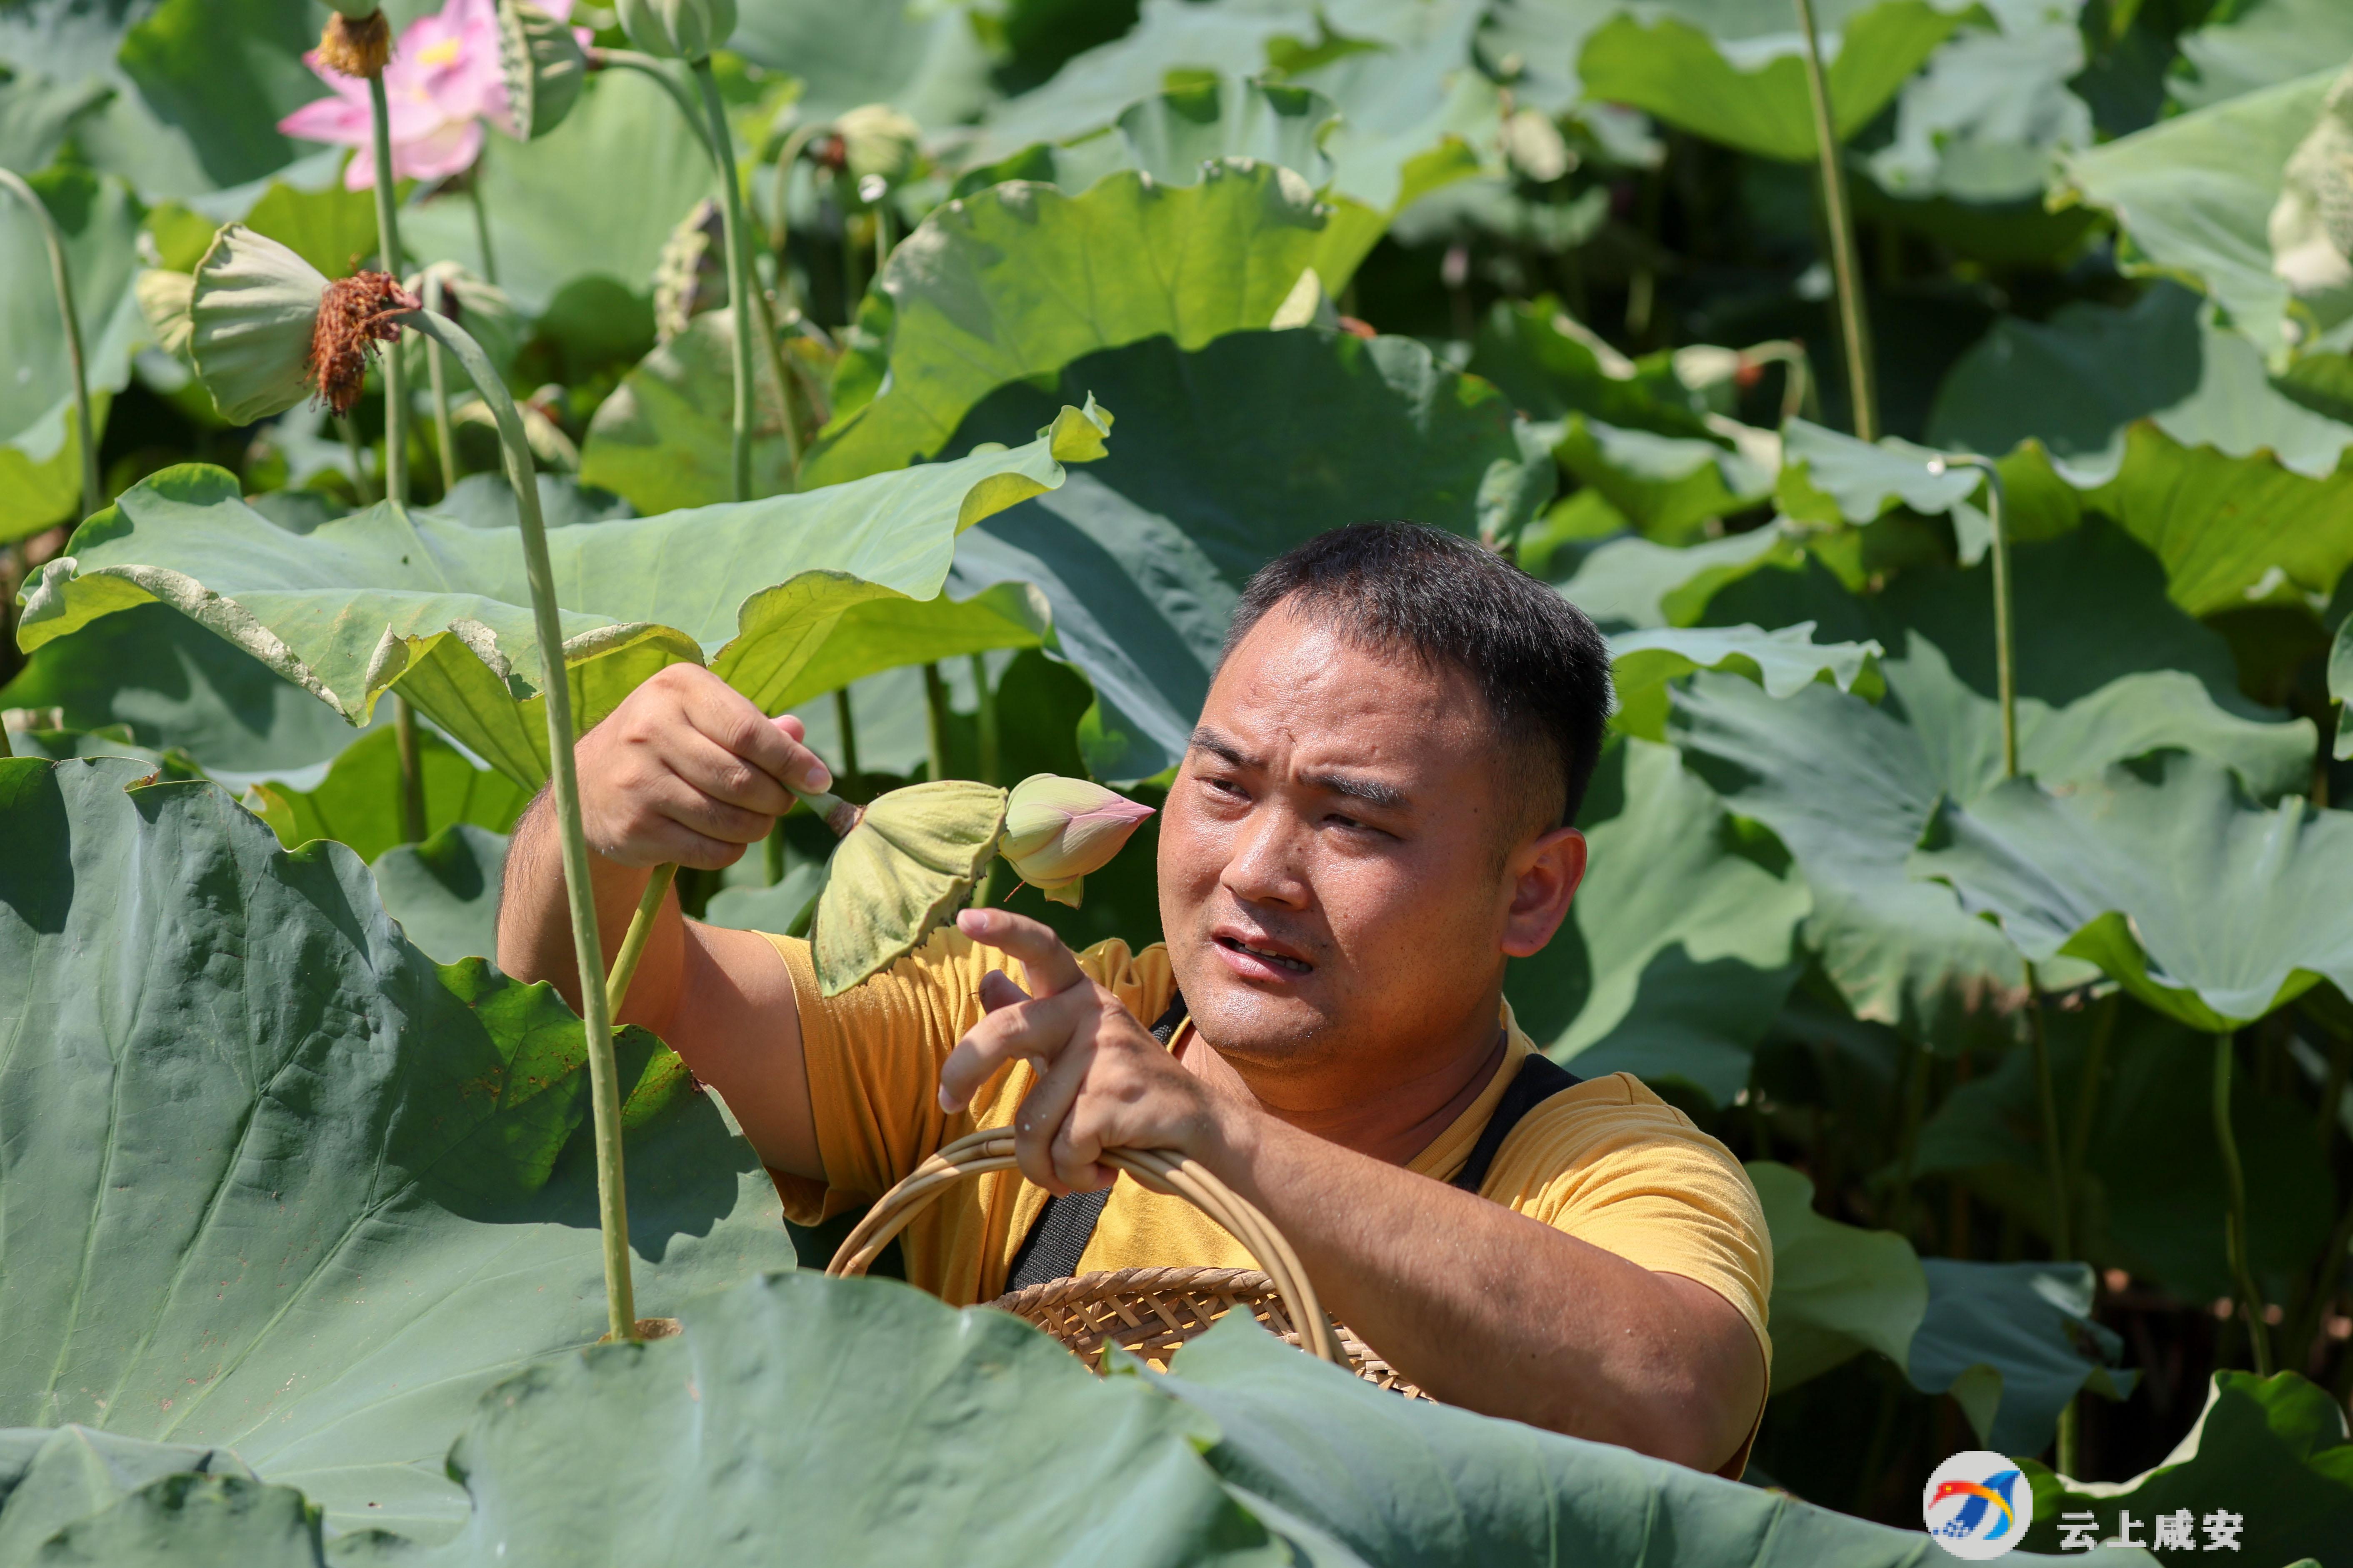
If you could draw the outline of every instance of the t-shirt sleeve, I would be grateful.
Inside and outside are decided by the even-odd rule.
[[[964,1112],[944,1113],[935,1096],[941,1066],[959,1040],[986,1015],[977,996],[982,975],[1003,969],[1027,989],[1027,976],[1018,963],[949,928],[934,933],[918,951],[837,997],[822,996],[807,941],[770,934],[791,976],[799,1019],[804,1061],[824,1182],[778,1175],[786,1217],[806,1226],[870,1202],[903,1178],[937,1148],[980,1127],[1006,1124],[1030,1076],[1025,1064],[1013,1064],[994,1076]],[[1156,945],[1137,955],[1113,939],[1078,954],[1082,970],[1114,991],[1132,1010],[1164,1007],[1173,989],[1164,950]]]
[[[1772,1250],[1759,1199],[1748,1177],[1728,1150],[1628,1074],[1616,1074],[1584,1085],[1539,1106],[1504,1142],[1484,1191],[1514,1208],[1654,1271],[1678,1274],[1707,1286],[1734,1306],[1749,1323],[1770,1366],[1767,1306],[1772,1282]]]

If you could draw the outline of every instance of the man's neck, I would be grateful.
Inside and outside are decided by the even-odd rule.
[[[1484,1028],[1473,1019],[1440,1049],[1424,1040],[1404,1058],[1404,1070],[1388,1071],[1370,1062],[1323,1063],[1311,1073],[1286,1072],[1254,1063],[1236,1062],[1193,1034],[1182,1056],[1187,1066],[1212,1087],[1247,1100],[1277,1119],[1333,1142],[1393,1164],[1408,1164],[1458,1120],[1487,1087],[1504,1061],[1509,1037],[1498,1020],[1499,998],[1483,1011]]]

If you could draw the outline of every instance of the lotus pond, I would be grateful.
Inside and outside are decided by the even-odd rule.
[[[1863,1568],[1937,1561],[1915,1500],[1957,1449],[2015,1456],[2035,1497],[2026,1553],[2135,1563],[2353,1565],[2353,8],[2340,0],[5,0],[0,16],[0,1563],[1610,1563]],[[1010,1317],[817,1273],[844,1230],[797,1231],[723,1104],[644,1030],[614,1030],[592,948],[582,1016],[490,962],[507,833],[546,784],[580,843],[567,744],[659,668],[693,660],[807,731],[839,782],[727,872],[680,871],[681,900],[719,925],[860,933],[827,960],[845,985],[973,895],[1044,918],[1073,942],[1157,937],[1150,826],[1078,889],[1006,876],[1008,785],[1050,773],[1158,803],[1249,574],[1327,526],[1397,516],[1472,535],[1556,585],[1610,635],[1619,709],[1584,816],[1593,868],[1567,927],[1508,982],[1518,1019],[1562,1063],[1636,1073],[1747,1162],[1773,1232],[1773,1392],[1746,1483],[1377,1392],[1234,1321],[1156,1372],[1088,1369]],[[919,885],[849,821],[911,787],[963,804],[953,864]]]

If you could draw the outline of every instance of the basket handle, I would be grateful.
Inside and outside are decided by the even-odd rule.
[[[1150,1190],[1186,1198],[1235,1237],[1264,1272],[1300,1328],[1304,1346],[1326,1363],[1345,1366],[1345,1358],[1293,1248],[1261,1211],[1197,1162],[1175,1152],[1113,1149],[1102,1152],[1099,1162],[1128,1174]],[[1014,1132],[1008,1128],[979,1130],[944,1146],[877,1201],[839,1247],[825,1272],[831,1277],[862,1275],[884,1246],[951,1186],[963,1179],[1017,1168]]]

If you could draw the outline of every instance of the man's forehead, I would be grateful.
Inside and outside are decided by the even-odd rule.
[[[1389,717],[1425,723],[1436,713],[1459,713],[1480,700],[1468,673],[1445,662],[1426,660],[1409,649],[1371,647],[1320,616],[1297,614],[1289,605],[1278,605],[1258,622],[1219,665],[1204,709],[1205,720],[1217,711],[1314,710],[1347,716],[1356,724]]]

